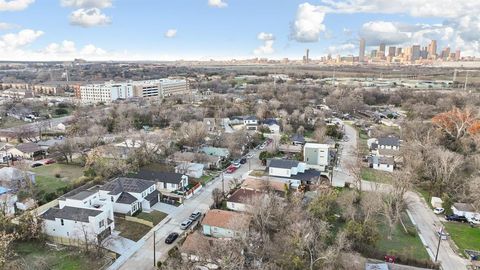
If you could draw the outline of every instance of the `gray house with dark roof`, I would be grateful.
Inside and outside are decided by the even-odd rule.
[[[118,177],[100,187],[99,191],[101,198],[109,200],[113,203],[114,212],[128,215],[132,215],[136,212],[143,209],[148,210],[160,200],[160,194],[156,188],[155,182],[143,179],[122,177]]]
[[[398,150],[400,146],[400,142],[399,138],[392,136],[387,136],[389,137],[384,137],[378,138],[377,143],[377,148],[380,149],[387,149]]]
[[[154,170],[141,169],[138,173],[133,176],[137,178],[155,182],[157,185],[158,189],[171,191],[180,190],[184,189],[188,184],[188,176],[180,173],[165,172],[153,171]]]

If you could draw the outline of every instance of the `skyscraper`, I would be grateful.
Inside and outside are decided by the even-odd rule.
[[[435,59],[437,55],[437,42],[436,40],[432,40],[428,47],[429,50],[428,51],[429,58]]]
[[[359,62],[364,62],[365,58],[365,39],[363,38],[360,39],[359,50]]]
[[[392,46],[391,45],[388,49],[388,56],[393,57],[397,56],[396,55],[396,47]]]
[[[457,49],[455,53],[455,60],[458,60],[456,61],[460,60],[461,56],[461,52],[460,49]]]
[[[383,57],[385,54],[385,50],[386,46],[385,43],[381,43],[379,47],[379,53],[377,54],[381,54],[382,51],[383,53]]]
[[[371,58],[375,58],[377,55],[377,50],[372,50],[371,53],[370,57],[371,55]]]
[[[412,48],[412,60],[414,61],[420,59],[420,45],[413,45]]]
[[[402,53],[402,49],[403,48],[399,47],[397,48],[396,49],[396,56],[400,56]]]

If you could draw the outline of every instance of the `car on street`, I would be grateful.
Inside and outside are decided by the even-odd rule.
[[[265,148],[265,144],[264,146],[263,144],[259,146],[259,148],[260,150],[264,150]]]
[[[246,158],[241,158],[243,159],[240,159],[239,163],[240,161],[240,164],[245,164],[247,162]]]
[[[202,213],[198,211],[197,212],[193,212],[190,216],[189,219],[193,221],[195,221],[199,218],[201,217]]]
[[[231,166],[234,166],[236,168],[240,168],[241,166],[241,164],[239,160],[236,160],[232,162]]]
[[[438,215],[438,214],[442,214],[444,212],[444,208],[436,207],[438,208],[434,208],[433,211],[434,213]]]
[[[188,226],[189,228],[192,223],[193,223],[192,220],[189,219],[184,221],[180,224],[180,228],[183,230],[189,229],[188,228]]]
[[[172,243],[178,238],[179,234],[175,232],[170,233],[166,238],[165,241],[166,244],[170,244]]]
[[[253,154],[250,154],[246,155],[246,158],[249,159],[253,157]]]
[[[39,166],[43,166],[43,164],[41,163],[35,163],[31,165],[32,168],[39,167]]]
[[[480,225],[480,217],[473,217],[468,219],[469,224],[474,225]]]
[[[231,165],[225,170],[227,171],[225,172],[230,174],[236,171],[237,169],[235,166]]]
[[[464,222],[464,223],[468,222],[467,218],[463,216],[455,215],[457,214],[453,214],[451,215],[447,215],[446,214],[445,219],[448,221]]]

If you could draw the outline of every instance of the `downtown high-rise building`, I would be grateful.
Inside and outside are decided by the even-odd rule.
[[[392,46],[391,45],[388,49],[388,56],[391,57],[395,57],[396,55],[396,47]]]
[[[455,53],[455,60],[458,60],[456,61],[460,60],[461,56],[461,52],[460,49],[457,49]]]
[[[419,60],[421,55],[421,50],[420,45],[413,45],[412,48],[412,56],[411,60],[414,61]]]
[[[401,47],[397,47],[396,50],[396,56],[400,56],[402,53],[402,48]]]
[[[386,47],[385,43],[381,43],[379,47],[379,52],[376,54],[380,55],[383,51],[383,56],[385,56]]]
[[[362,38],[360,39],[359,50],[359,62],[364,62],[365,60],[365,49],[366,43],[364,38]]]
[[[430,44],[428,46],[428,57],[431,59],[435,59],[437,55],[437,42],[436,40],[432,40]]]

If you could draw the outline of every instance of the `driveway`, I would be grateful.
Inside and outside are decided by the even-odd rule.
[[[172,205],[160,202],[157,203],[151,207],[152,209],[163,212],[169,215],[171,215],[179,211],[179,207]]]
[[[118,231],[113,231],[112,234],[103,241],[103,244],[105,248],[118,254],[123,255],[127,253],[128,249],[135,245],[135,242],[131,240],[124,237],[120,236]]]

